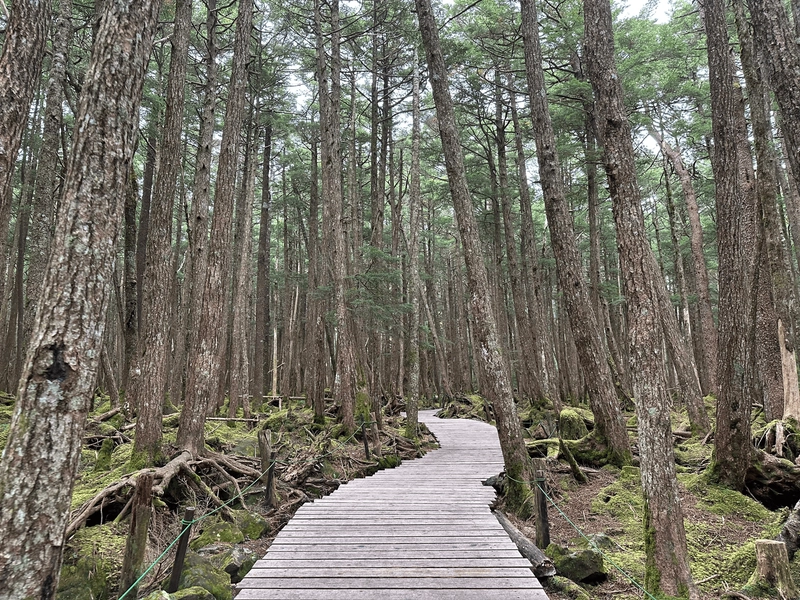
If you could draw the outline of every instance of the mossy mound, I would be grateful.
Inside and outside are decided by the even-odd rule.
[[[179,589],[188,589],[194,587],[200,587],[211,593],[215,600],[232,600],[231,583],[229,576],[211,561],[189,550],[186,557],[179,584]]]
[[[172,600],[215,600],[215,596],[207,590],[199,586],[195,586],[187,589],[180,590],[168,596]]]
[[[247,539],[254,540],[259,539],[270,532],[270,526],[267,520],[262,517],[258,514],[243,510],[232,511],[235,523],[238,528]]]
[[[80,529],[68,543],[64,555],[64,563],[62,567],[57,595],[60,600],[83,600],[90,598],[97,600],[105,600],[115,597],[118,576],[122,566],[126,537],[125,528],[109,524]]]
[[[572,408],[564,408],[559,415],[559,428],[560,436],[566,440],[577,440],[582,438],[590,433],[581,415]]]
[[[442,418],[465,418],[483,421],[493,421],[493,416],[491,408],[487,405],[484,399],[478,394],[468,394],[451,398],[437,415]]]
[[[579,585],[567,578],[559,576],[556,576],[548,579],[545,585],[548,590],[562,593],[572,600],[592,600],[588,593]]]
[[[604,563],[603,554],[591,548],[586,548],[572,552],[561,546],[551,543],[545,551],[546,555],[552,559],[559,574],[575,582],[597,583],[607,579],[607,573]]]
[[[193,550],[197,550],[213,544],[224,543],[234,544],[244,542],[245,536],[236,524],[224,521],[223,519],[211,518],[201,522],[202,528],[200,536],[191,542],[190,546]]]

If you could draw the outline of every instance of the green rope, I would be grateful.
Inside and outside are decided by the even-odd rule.
[[[281,464],[288,465],[288,463],[276,460],[272,461],[271,465],[258,476],[254,481],[235,496],[215,509],[191,521],[181,520],[181,524],[185,526],[179,535],[172,540],[163,552],[153,561],[136,581],[120,596],[118,600],[123,600],[144,578],[166,555],[185,532],[194,524],[200,522],[222,510],[236,500],[240,498],[248,491],[259,482],[268,471],[277,464]],[[360,428],[357,428],[355,432],[344,442],[339,442],[335,440],[339,447],[343,447],[351,440],[355,437]],[[331,451],[307,462],[314,463],[333,454],[333,449]],[[377,422],[373,421],[364,424],[369,425]]]
[[[135,589],[144,578],[153,568],[156,564],[162,560],[180,538],[191,526],[194,521],[188,522],[181,520],[181,524],[185,523],[185,527],[177,537],[171,542],[157,559],[151,563],[148,567],[136,581],[120,596],[118,600],[122,600],[134,589]]]
[[[594,541],[587,537],[583,531],[571,520],[555,502],[538,482],[535,482],[538,487],[549,501],[558,511],[562,516],[581,536],[615,568],[645,594],[653,600],[658,600],[630,575],[615,563]]]
[[[654,596],[643,587],[630,575],[615,563],[608,555],[604,553],[602,549],[597,546],[596,543],[586,536],[582,530],[569,518],[540,484],[537,480],[535,483],[549,501],[558,511],[567,522],[598,552],[615,568],[645,594],[653,600],[657,600]],[[517,483],[525,485],[525,482],[520,481],[506,474],[507,478]],[[526,500],[531,496],[530,492]]]

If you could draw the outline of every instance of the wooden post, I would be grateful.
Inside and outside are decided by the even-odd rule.
[[[543,470],[535,470],[535,477],[536,531],[536,543],[539,548],[545,549],[549,546],[550,542],[549,521],[548,517],[547,502],[544,491],[546,484],[545,474]]]
[[[747,585],[757,585],[773,589],[783,598],[790,600],[795,600],[800,597],[800,593],[794,583],[790,572],[788,556],[785,543],[773,540],[760,539],[755,541],[755,548],[757,564],[756,570]]]
[[[151,512],[151,500],[154,477],[152,472],[141,473],[137,479],[132,501],[130,527],[127,539],[119,587],[119,595],[125,594],[130,589],[129,598],[136,598],[137,587],[132,587],[141,575],[142,568],[148,537],[148,530]]]
[[[269,429],[259,431],[258,436],[262,472],[267,471],[264,503],[267,508],[273,508],[277,507],[277,498],[275,490],[274,475],[274,471],[275,463],[272,455],[271,440],[271,433]]]
[[[195,512],[195,507],[187,507],[185,511],[184,518],[182,522],[182,534],[179,541],[171,576],[166,591],[172,593],[178,591],[182,571],[187,549],[191,535],[191,524],[194,518]]]
[[[361,422],[361,429],[364,445],[366,460],[370,460],[370,452],[368,438],[366,434],[366,421]]]
[[[378,424],[378,416],[374,411],[372,414],[371,432],[373,437],[373,452],[377,458],[382,458],[381,447],[380,434]]]

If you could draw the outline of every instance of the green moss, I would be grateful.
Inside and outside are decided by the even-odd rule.
[[[239,529],[248,539],[253,540],[259,539],[270,532],[270,526],[268,521],[256,513],[252,513],[245,510],[232,511],[236,525]]]
[[[179,590],[170,596],[171,600],[215,600],[214,594],[203,588],[198,586],[194,586],[190,588]]]
[[[114,447],[114,441],[110,438],[103,439],[103,441],[94,466],[94,471],[97,472],[108,471],[111,467],[111,460]]]
[[[190,547],[195,550],[221,542],[233,544],[243,542],[245,537],[241,530],[235,524],[224,521],[220,519],[208,519],[203,522],[203,527],[202,532],[199,537],[191,542]]]
[[[187,553],[180,579],[179,588],[184,589],[195,587],[203,588],[212,594],[216,600],[232,600],[232,595],[229,575],[213,565],[212,562],[191,551]]]
[[[711,513],[723,516],[729,516],[737,515],[750,521],[763,523],[767,525],[772,524],[776,521],[776,514],[765,508],[762,504],[739,492],[711,483],[701,475],[685,474],[680,474],[677,479],[690,491],[694,494],[704,509]]]
[[[556,576],[555,577],[549,578],[546,584],[548,590],[559,592],[566,595],[571,600],[591,600],[591,598],[583,588],[574,582],[564,577]]]
[[[84,600],[89,597],[98,600],[105,600],[114,597],[125,548],[126,536],[125,528],[112,524],[105,524],[81,529],[71,539],[66,546],[57,595],[58,600]]]
[[[561,437],[565,440],[577,440],[582,438],[588,434],[588,429],[582,417],[573,409],[569,408],[564,408],[559,415],[559,429]]]
[[[71,507],[76,508],[88,501],[108,485],[119,480],[126,474],[131,472],[128,465],[132,450],[132,443],[118,445],[112,452],[110,470],[103,472],[86,471],[80,472],[73,491]]]
[[[700,440],[693,438],[685,442],[678,444],[674,451],[676,462],[679,465],[696,469],[710,463],[713,446],[709,444],[702,444]]]

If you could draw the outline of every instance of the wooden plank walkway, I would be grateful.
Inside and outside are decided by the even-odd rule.
[[[495,499],[495,492],[480,481],[503,470],[503,461],[495,428],[487,424],[469,420],[446,420],[433,417],[434,411],[420,411],[420,419],[440,441],[441,448],[393,469],[381,471],[371,477],[351,481],[326,497],[304,505],[278,535],[265,555],[238,585],[237,600],[371,598],[386,600],[399,598],[515,599],[548,600],[541,585],[532,573],[529,560],[523,558],[487,506]]]

